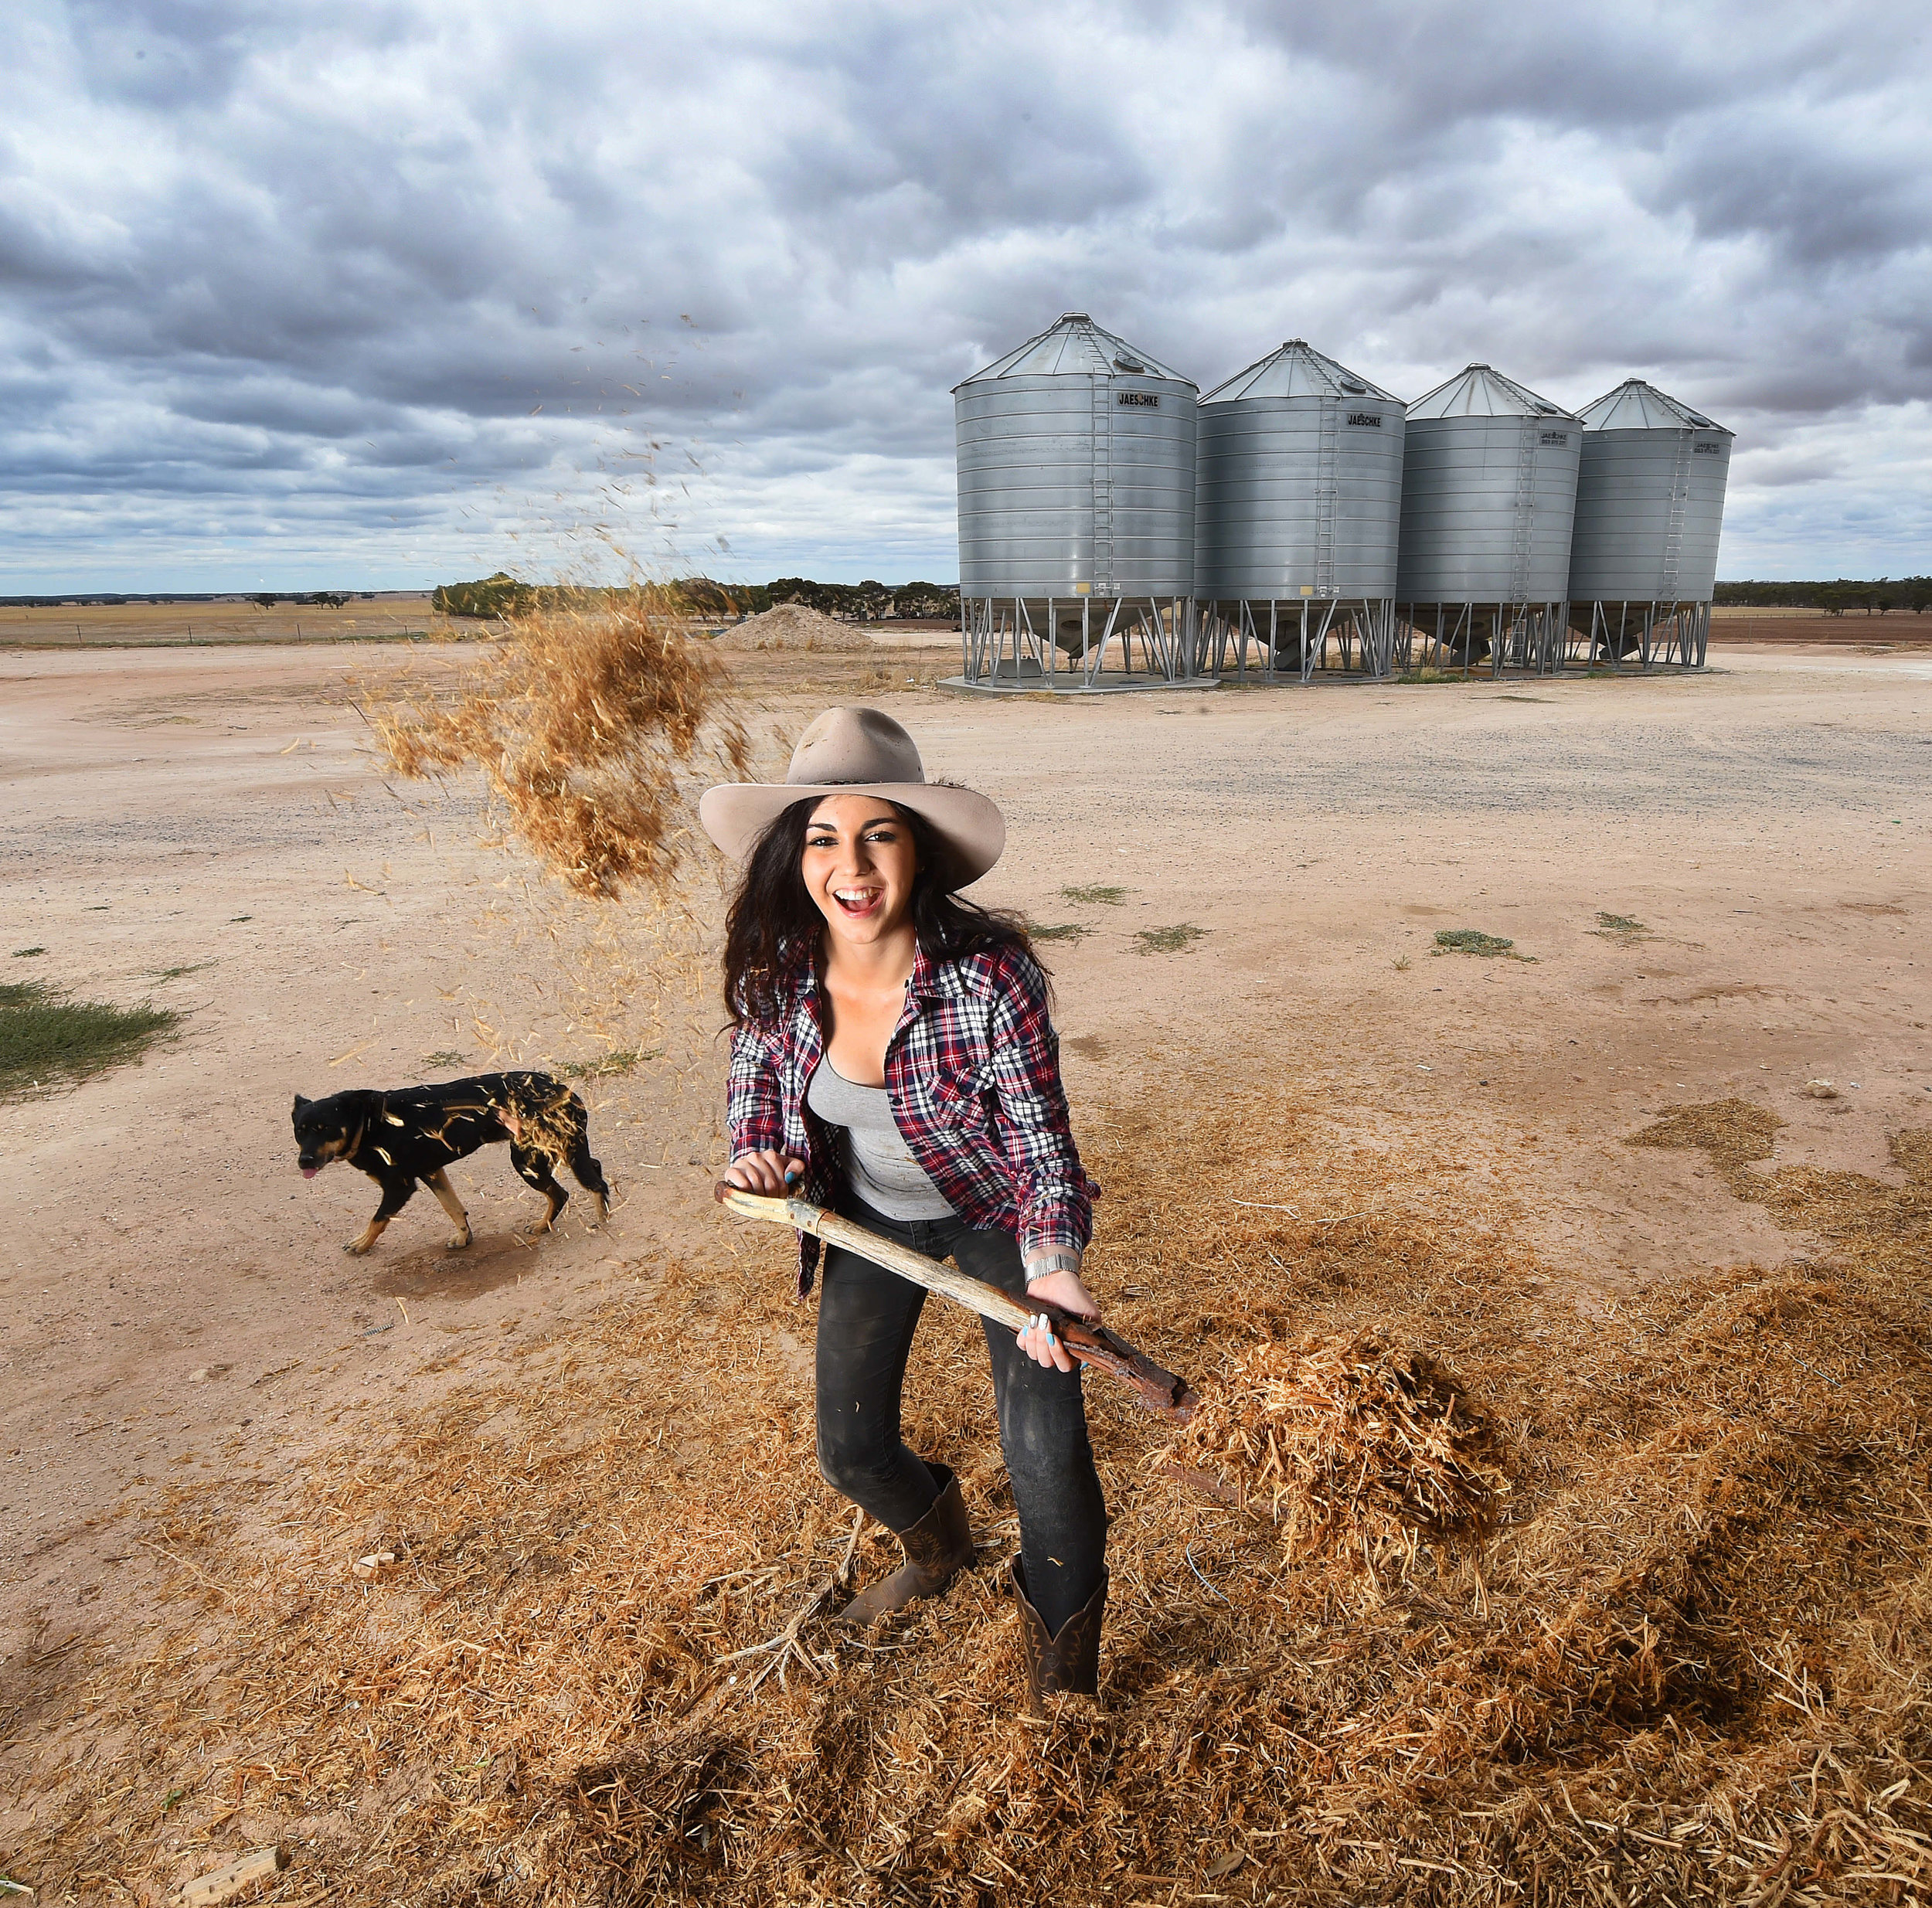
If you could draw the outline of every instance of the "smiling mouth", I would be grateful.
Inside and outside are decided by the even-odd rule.
[[[883,890],[870,889],[833,889],[833,898],[843,913],[851,918],[861,918],[874,911],[883,900]]]

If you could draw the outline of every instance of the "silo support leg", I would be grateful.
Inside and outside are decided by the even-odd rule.
[[[1385,599],[1375,600],[1369,605],[1373,627],[1376,631],[1377,663],[1375,673],[1378,679],[1386,679],[1394,673],[1396,636],[1393,600]]]
[[[1335,599],[1328,599],[1324,607],[1324,613],[1312,645],[1304,644],[1302,680],[1305,683],[1311,679],[1312,669],[1325,656],[1326,646],[1337,605]],[[1304,605],[1304,628],[1307,618],[1307,607]]]
[[[1121,607],[1121,599],[1114,598],[1111,602],[1107,617],[1098,641],[1083,658],[1083,686],[1091,687],[1097,676],[1104,667],[1108,645],[1114,634]]]

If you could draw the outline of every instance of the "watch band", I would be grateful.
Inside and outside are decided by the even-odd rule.
[[[1042,1252],[1027,1262],[1025,1269],[1029,1284],[1061,1271],[1078,1272],[1081,1263],[1080,1254],[1063,1248]]]

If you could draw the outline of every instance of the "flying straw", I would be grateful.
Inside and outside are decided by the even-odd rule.
[[[675,626],[661,590],[640,585],[622,591],[546,593],[546,605],[508,624],[505,634],[466,671],[447,698],[423,689],[377,712],[372,720],[379,749],[391,768],[413,778],[477,767],[513,832],[543,865],[579,895],[611,900],[640,886],[662,901],[699,842],[691,803],[708,770],[741,778],[748,772],[750,743],[733,706],[723,666]]]

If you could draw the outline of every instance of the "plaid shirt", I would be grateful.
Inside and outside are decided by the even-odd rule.
[[[1002,1229],[1017,1234],[1024,1255],[1053,1245],[1083,1250],[1091,1236],[1091,1204],[1100,1189],[1082,1168],[1073,1139],[1043,972],[1024,950],[1007,945],[943,963],[917,951],[902,1015],[887,1046],[884,1075],[895,1121],[910,1153],[949,1204],[976,1229]],[[732,1158],[767,1148],[800,1158],[806,1167],[798,1194],[816,1204],[830,1205],[842,1160],[836,1139],[806,1106],[807,1090],[824,1048],[816,973],[806,969],[778,1022],[740,1027],[733,1036],[726,1115]],[[798,1296],[809,1292],[819,1258],[819,1240],[801,1235]]]

